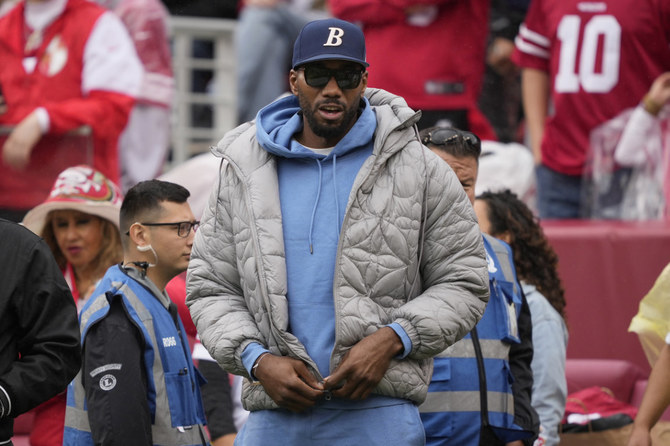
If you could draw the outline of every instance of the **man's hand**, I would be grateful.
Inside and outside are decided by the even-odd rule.
[[[517,71],[516,65],[512,62],[511,57],[515,47],[514,41],[504,38],[498,37],[493,40],[488,50],[487,59],[488,65],[501,76],[509,76]]]
[[[389,327],[384,327],[361,340],[348,351],[335,371],[329,377],[325,378],[324,386],[326,390],[333,390],[332,394],[337,397],[353,399],[366,399],[381,380],[388,369],[391,359],[404,350],[402,342],[393,329]]]
[[[13,168],[19,170],[25,169],[29,161],[31,153],[35,145],[40,139],[42,135],[42,131],[36,113],[33,112],[21,121],[10,134],[5,143],[2,149],[2,159],[4,163]]]
[[[664,72],[656,78],[647,94],[644,102],[646,111],[655,116],[656,116],[664,105],[670,101],[670,72]]]
[[[267,353],[257,358],[257,366],[254,372],[255,377],[259,380],[268,394],[279,406],[295,412],[300,412],[314,405],[323,395],[323,385],[319,383],[303,362],[296,359],[274,355]]]

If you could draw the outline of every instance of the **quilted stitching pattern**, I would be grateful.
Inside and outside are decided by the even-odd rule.
[[[344,219],[334,280],[336,317],[336,342],[331,361],[331,368],[338,364],[345,352],[361,338],[394,321],[401,324],[412,340],[413,350],[407,359],[394,361],[376,390],[380,394],[407,398],[420,403],[425,397],[432,370],[432,357],[465,335],[482,316],[488,296],[488,276],[481,237],[471,206],[449,166],[421,145],[412,126],[418,118],[400,98],[379,90],[369,89],[367,93],[379,123],[374,157],[365,163],[355,182]],[[220,183],[213,192],[195,241],[188,276],[188,304],[203,344],[222,367],[232,373],[246,375],[240,355],[249,342],[259,342],[274,353],[301,358],[319,374],[301,343],[287,331],[286,272],[275,161],[255,142],[255,127],[245,124],[225,136],[216,150],[226,159],[222,165]],[[246,408],[252,410],[276,407],[260,386],[247,385],[243,394]]]

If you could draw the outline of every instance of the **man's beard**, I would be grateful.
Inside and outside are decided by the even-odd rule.
[[[328,104],[328,102],[321,103],[316,105],[312,108],[310,103],[305,99],[303,95],[299,93],[298,96],[300,106],[307,123],[314,134],[327,140],[340,139],[345,136],[348,131],[357,118],[359,105],[358,103],[354,104],[351,108],[345,108],[343,116],[339,124],[330,125],[321,123],[317,119],[317,110],[320,105]],[[339,106],[342,103],[337,102]],[[332,103],[336,101],[329,101]]]

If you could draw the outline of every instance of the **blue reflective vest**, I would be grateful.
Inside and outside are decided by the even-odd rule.
[[[83,346],[90,328],[108,315],[110,307],[109,300],[113,296],[120,296],[127,313],[141,331],[145,341],[144,362],[147,379],[147,398],[152,420],[152,440],[155,445],[168,446],[202,445],[207,436],[204,430],[205,419],[200,390],[202,379],[193,364],[185,331],[180,319],[178,330],[170,312],[151,291],[129,275],[120,265],[115,265],[108,270],[94,292],[93,297],[83,308],[80,315],[81,342]],[[64,445],[81,446],[93,445],[86,404],[85,392],[80,372],[68,387],[64,439]]]
[[[508,362],[511,343],[520,343],[517,320],[522,304],[521,291],[517,281],[511,250],[507,244],[485,234],[484,239],[488,262],[490,293],[489,303],[477,327],[486,375],[489,423],[503,443],[527,437],[532,435],[514,424],[514,399],[512,391],[513,378]],[[419,407],[426,434],[426,444],[430,446],[443,445],[478,446],[481,426],[480,407],[480,387],[477,362],[472,338],[469,334],[434,358],[434,369],[426,401]]]

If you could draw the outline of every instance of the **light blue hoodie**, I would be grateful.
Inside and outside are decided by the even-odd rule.
[[[257,116],[257,139],[264,149],[277,156],[280,201],[281,205],[288,281],[289,330],[303,343],[324,377],[330,374],[330,358],[335,339],[335,318],[333,296],[333,280],[336,256],[341,225],[353,183],[362,165],[372,152],[376,118],[367,100],[360,116],[352,128],[327,156],[315,153],[297,142],[293,136],[302,130],[303,121],[297,97],[287,97],[262,109]]]

